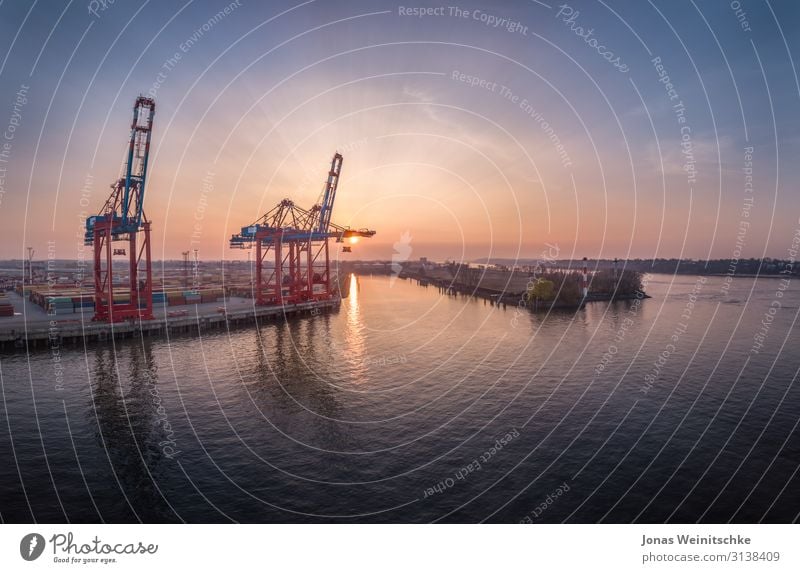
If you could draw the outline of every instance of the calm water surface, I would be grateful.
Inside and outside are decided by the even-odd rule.
[[[134,340],[63,350],[60,375],[48,351],[0,356],[3,407],[0,412],[0,516],[4,522],[218,522],[352,521],[629,522],[783,522],[796,520],[800,511],[800,390],[796,383],[800,358],[797,319],[800,296],[795,283],[780,298],[778,279],[736,279],[726,294],[721,278],[650,276],[646,290],[653,297],[640,302],[594,303],[575,313],[535,315],[385,277],[353,277],[351,293],[338,312],[195,336]]]

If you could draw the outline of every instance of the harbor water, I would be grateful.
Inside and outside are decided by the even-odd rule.
[[[797,286],[775,278],[739,278],[651,275],[646,278],[647,299],[592,303],[577,311],[538,314],[465,296],[453,296],[390,276],[351,276],[350,292],[338,311],[265,322],[260,326],[118,341],[0,355],[0,518],[4,522],[557,522],[791,522],[800,514],[800,389],[798,385],[800,330],[795,328],[800,300]]]

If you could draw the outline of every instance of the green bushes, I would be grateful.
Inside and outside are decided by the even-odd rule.
[[[530,301],[552,302],[562,305],[575,305],[579,303],[582,297],[581,288],[581,274],[577,272],[551,271],[540,274],[537,279],[533,280],[528,290],[528,297]]]
[[[582,289],[582,273],[578,271],[549,271],[540,274],[530,282],[527,294],[528,302],[550,303],[560,306],[572,306],[580,304],[583,298]],[[606,295],[610,298],[614,296],[627,296],[634,295],[642,290],[642,274],[636,271],[626,270],[618,272],[615,280],[613,270],[603,270],[590,275],[589,293]]]
[[[544,301],[549,301],[555,298],[554,282],[544,279],[538,279],[529,290],[529,298],[533,298]]]
[[[590,292],[619,295],[632,295],[642,290],[642,274],[636,271],[628,270],[618,271],[618,277],[615,282],[613,270],[601,270],[594,274],[590,283]]]

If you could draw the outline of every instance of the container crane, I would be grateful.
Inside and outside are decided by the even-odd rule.
[[[310,301],[328,300],[335,295],[331,287],[330,262],[328,239],[335,239],[338,244],[346,239],[368,238],[375,235],[375,231],[367,229],[353,229],[332,223],[331,218],[343,161],[342,155],[335,152],[322,195],[322,201],[307,210],[296,205],[289,199],[285,199],[252,224],[242,228],[241,232],[231,237],[230,247],[240,249],[256,248],[254,295],[258,305],[279,305]],[[271,258],[271,268],[265,263]]]
[[[153,319],[152,306],[152,276],[150,244],[150,223],[146,218],[144,211],[145,187],[155,106],[154,100],[140,95],[135,101],[127,157],[124,169],[124,175],[111,185],[112,192],[98,215],[86,218],[85,245],[93,245],[94,257],[94,294],[95,308],[94,321],[115,322],[138,318],[144,320]],[[113,242],[127,242],[128,270],[128,297],[122,291],[115,297],[114,286],[113,255],[125,255],[127,250],[111,247]],[[141,244],[137,246],[137,237],[141,232],[143,236]],[[141,279],[140,270],[145,275]]]

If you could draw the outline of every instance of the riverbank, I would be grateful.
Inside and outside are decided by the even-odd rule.
[[[526,296],[531,280],[530,276],[521,272],[492,270],[482,271],[480,275],[471,276],[468,284],[458,280],[461,274],[442,276],[441,270],[437,273],[428,271],[424,274],[405,270],[399,274],[399,278],[412,281],[423,287],[434,287],[444,294],[456,296],[470,296],[485,299],[494,304],[520,306],[524,306],[535,312],[554,310],[575,310],[583,307],[586,303],[616,301],[652,298],[641,290],[629,293],[590,291],[585,297],[581,297],[574,301],[553,300],[549,301],[530,298]]]

